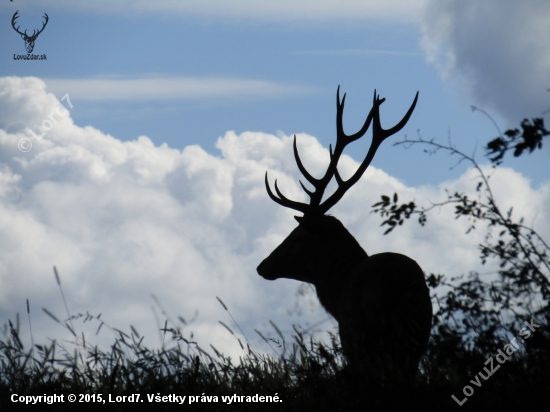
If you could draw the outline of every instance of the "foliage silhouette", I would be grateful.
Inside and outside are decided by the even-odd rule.
[[[528,149],[530,154],[536,149],[542,149],[543,138],[550,135],[550,131],[545,128],[543,118],[533,118],[531,121],[524,118],[520,124],[522,131],[517,128],[508,129],[503,134],[494,120],[487,112],[472,105],[472,111],[479,111],[486,115],[492,122],[495,126],[499,133],[499,136],[489,142],[485,148],[486,155],[493,164],[500,165],[506,152],[510,150],[514,150],[513,157],[519,157]],[[544,112],[543,114],[550,111],[550,109]]]
[[[544,119],[540,118],[535,118],[531,120],[525,119],[521,122],[522,131],[516,128],[505,131],[503,136],[498,137],[488,143],[486,148],[488,156],[495,155],[494,157],[490,157],[491,161],[496,164],[501,164],[503,158],[506,152],[510,150],[514,150],[513,156],[517,157],[521,156],[524,151],[528,149],[531,154],[536,148],[541,149],[543,138],[550,135],[550,132],[544,126]]]
[[[372,205],[372,212],[386,219],[380,224],[387,227],[386,235],[416,215],[420,224],[424,227],[432,210],[453,204],[456,219],[467,219],[470,223],[467,234],[484,224],[486,231],[485,239],[478,247],[482,265],[492,260],[498,263],[498,272],[494,279],[484,280],[475,272],[450,278],[443,275],[429,274],[428,285],[437,292],[444,293],[442,298],[438,298],[432,333],[427,355],[435,363],[453,365],[455,377],[463,376],[465,385],[480,370],[483,362],[512,340],[511,336],[520,333],[530,319],[540,325],[528,340],[520,339],[522,344],[514,367],[507,367],[508,371],[497,379],[510,380],[511,370],[521,368],[546,383],[536,386],[540,394],[546,393],[550,390],[547,367],[550,362],[550,246],[535,230],[525,225],[523,218],[514,218],[512,208],[504,212],[498,207],[489,183],[490,178],[473,158],[456,149],[452,144],[443,145],[431,140],[424,140],[419,136],[417,140],[406,139],[394,144],[407,146],[418,145],[428,146],[426,152],[431,154],[444,150],[460,157],[459,162],[468,161],[477,172],[476,199],[462,193],[448,194],[446,200],[422,208],[412,201],[399,204],[397,192],[392,198],[385,195],[381,197],[381,201]],[[540,140],[533,146],[534,133],[523,123],[525,141],[515,144],[515,156],[521,155],[525,148],[541,147]],[[499,155],[491,160],[496,169],[509,146],[489,143],[490,147],[499,148]],[[507,131],[511,143],[520,133]],[[543,130],[543,121],[534,123],[538,130]],[[545,131],[536,135],[541,137],[549,132]],[[513,319],[508,324],[504,319]]]

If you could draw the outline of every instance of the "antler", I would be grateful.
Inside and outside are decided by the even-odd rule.
[[[18,15],[18,11],[16,11],[12,18],[12,26],[17,33],[30,39],[35,38],[43,31],[47,24],[49,20],[49,16],[45,12],[43,18],[45,18],[45,21],[43,22],[43,26],[37,33],[36,29],[32,31],[34,33],[30,36],[27,35],[27,31],[26,29],[24,33],[18,30],[20,26],[16,27],[18,28],[15,27],[16,21],[19,16]]]
[[[12,21],[11,21],[13,29],[19,34],[21,35],[25,35],[26,37],[26,30],[25,33],[20,32],[19,29],[20,26],[16,27],[15,28],[16,20],[19,16],[18,15],[18,11],[16,11],[12,18]]]
[[[33,35],[30,37],[36,37],[43,31],[47,24],[49,20],[47,13],[44,13],[43,19],[44,17],[45,19],[43,26],[35,35],[34,30],[33,31]]]
[[[381,128],[379,108],[386,98],[380,99],[374,90],[373,105],[362,128],[357,133],[348,136],[344,133],[342,119],[346,94],[340,102],[338,85],[337,94],[337,139],[334,153],[330,145],[330,162],[324,176],[320,179],[315,178],[306,170],[301,161],[298,153],[295,135],[293,145],[296,162],[301,173],[316,190],[309,191],[300,180],[301,186],[311,199],[309,204],[289,200],[280,192],[275,179],[275,187],[278,197],[273,194],[270,188],[266,171],[265,182],[267,191],[271,199],[283,206],[297,210],[309,215],[323,215],[342,198],[346,191],[358,181],[370,164],[379,146],[385,139],[401,130],[408,121],[416,105],[418,97],[418,91],[414,100],[408,111],[400,122],[389,130]],[[337,164],[344,149],[347,145],[363,136],[368,129],[373,119],[373,139],[367,154],[361,165],[352,177],[345,181],[341,177],[337,168]],[[338,184],[337,190],[321,204],[321,201],[327,186],[334,176]]]

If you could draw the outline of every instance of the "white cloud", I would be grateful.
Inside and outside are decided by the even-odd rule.
[[[314,87],[279,84],[267,81],[258,80],[206,77],[183,77],[171,78],[150,76],[145,78],[130,79],[112,78],[66,79],[43,79],[50,91],[61,97],[67,93],[75,99],[84,100],[165,100],[169,99],[186,100],[210,99],[215,98],[233,99],[272,98],[313,93],[317,91]]]
[[[485,109],[493,109],[515,126],[521,119],[541,116],[542,112],[550,107],[550,94],[546,91],[550,86],[550,3],[544,0],[512,1],[488,0],[483,2],[468,0],[430,1],[426,6],[423,22],[424,33],[422,43],[430,60],[436,65],[445,79],[454,84],[469,104],[474,104]]]
[[[269,351],[252,330],[258,329],[265,335],[275,335],[268,322],[272,320],[287,334],[293,324],[310,325],[327,317],[317,304],[310,310],[307,299],[298,298],[302,314],[288,315],[296,307],[298,283],[289,280],[265,281],[257,275],[255,268],[295,226],[294,212],[274,204],[264,190],[264,172],[268,168],[271,182],[277,177],[281,188],[291,199],[306,200],[297,182],[300,177],[292,155],[292,137],[255,132],[227,133],[218,140],[219,157],[208,153],[198,146],[188,146],[182,151],[155,145],[145,136],[125,143],[96,129],[74,125],[69,114],[60,118],[40,142],[29,135],[27,128],[39,129],[42,122],[59,104],[40,79],[8,77],[0,80],[0,321],[5,322],[26,310],[25,299],[30,300],[34,342],[46,342],[46,337],[57,338],[64,331],[39,309],[44,306],[62,319],[65,311],[51,268],[57,265],[70,312],[98,314],[113,327],[128,331],[131,324],[145,337],[146,346],[158,345],[158,330],[168,314],[174,321],[179,314],[188,320],[198,311],[198,318],[183,330],[184,335],[190,331],[206,350],[209,343],[233,357],[243,354],[237,342],[218,321],[236,329],[215,297],[219,295],[254,345],[262,351]],[[451,211],[433,214],[425,229],[411,223],[390,236],[383,236],[379,218],[367,212],[380,195],[399,191],[402,199],[442,199],[444,186],[452,190],[473,190],[472,171],[439,187],[408,188],[381,170],[372,167],[332,210],[370,254],[386,251],[402,252],[416,259],[427,272],[459,274],[479,267],[477,245],[483,233],[464,234],[468,222],[453,220]],[[549,236],[550,187],[546,184],[534,191],[525,178],[510,169],[502,169],[492,179],[497,199],[526,217],[544,235]],[[328,154],[315,137],[298,134],[298,146],[306,167],[316,176],[325,169]],[[341,161],[341,173],[347,178],[357,167],[356,161],[344,155]],[[93,336],[98,325],[92,323],[87,340],[105,344],[114,342],[110,335]],[[30,137],[34,147],[25,154],[18,149],[18,140]],[[154,294],[167,314],[163,314],[149,295]],[[28,339],[27,327],[21,329],[22,338]],[[86,325],[76,322],[75,327],[80,332]],[[329,321],[322,328],[332,327]]]
[[[53,4],[44,0],[34,2],[49,8],[69,9],[88,12],[90,11],[105,14],[149,14],[154,13],[224,19],[276,21],[312,21],[353,20],[357,21],[366,20],[393,22],[407,22],[418,20],[425,0],[387,0],[383,2],[372,0],[341,0],[337,2],[330,0],[264,0],[260,2],[253,0],[188,0],[184,2],[176,0],[159,0],[154,2],[143,0],[120,0],[115,3],[104,0],[97,0],[93,2],[77,2],[66,0],[60,0]]]

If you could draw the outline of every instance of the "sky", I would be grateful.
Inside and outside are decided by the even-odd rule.
[[[448,142],[476,159],[490,173],[483,150],[488,141],[525,118],[542,117],[548,122],[550,95],[550,4],[546,1],[314,1],[139,1],[12,1],[0,6],[0,326],[20,316],[22,340],[46,343],[48,339],[71,340],[66,330],[41,310],[45,308],[61,320],[68,316],[53,270],[56,265],[69,313],[99,315],[109,325],[129,333],[131,324],[151,347],[173,344],[158,332],[167,320],[206,349],[211,345],[235,358],[243,354],[236,338],[249,341],[258,351],[276,354],[254,331],[277,339],[273,321],[290,342],[294,324],[322,337],[325,330],[335,331],[336,322],[319,306],[313,288],[292,280],[267,281],[258,276],[255,268],[295,228],[294,212],[271,202],[264,187],[265,170],[289,198],[305,201],[292,151],[294,134],[305,166],[317,177],[326,170],[329,144],[335,144],[336,90],[346,93],[344,128],[348,134],[360,129],[370,109],[374,90],[386,99],[380,110],[382,126],[389,129],[403,117],[419,90],[419,101],[406,127],[383,143],[366,173],[329,213],[339,218],[369,254],[391,251],[405,254],[416,260],[426,273],[463,274],[475,269],[485,276],[495,275],[495,265],[481,266],[477,244],[483,240],[483,230],[467,234],[468,222],[454,219],[451,208],[434,212],[424,228],[413,222],[384,237],[380,218],[369,211],[382,194],[399,193],[401,199],[425,205],[445,199],[445,190],[475,193],[476,175],[466,163],[442,153],[430,157],[418,146],[407,149],[392,145],[408,136]],[[501,209],[514,208],[514,216],[521,216],[546,239],[550,238],[549,144],[541,150],[518,159],[506,156],[504,165],[491,175],[491,185]],[[352,175],[367,152],[371,132],[346,149],[338,167],[345,178]],[[100,345],[112,344],[115,336],[105,328],[97,336],[98,321],[73,320],[74,329]],[[47,24],[35,41],[33,53],[45,60],[21,60],[26,44],[11,24],[17,10],[16,28],[29,34]],[[31,328],[26,314],[29,299]],[[235,330],[234,337],[220,322]]]

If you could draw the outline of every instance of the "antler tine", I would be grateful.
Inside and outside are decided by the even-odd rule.
[[[266,170],[265,181],[266,189],[271,199],[280,205],[300,211],[305,214],[317,210],[323,195],[325,188],[330,180],[331,177],[327,179],[327,174],[321,179],[314,178],[307,170],[301,161],[297,147],[297,139],[295,134],[294,136],[293,147],[295,159],[298,167],[300,171],[310,184],[311,183],[315,188],[315,191],[308,190],[303,183],[299,181],[300,185],[310,198],[310,204],[293,201],[287,198],[281,193],[275,179],[275,190],[279,197],[275,196],[271,190],[268,180]]]
[[[304,191],[307,193],[310,198],[313,196],[314,192],[311,191],[307,189],[303,183],[299,180],[299,182]]]
[[[377,143],[379,145],[388,137],[398,132],[405,126],[413,112],[415,108],[418,98],[419,93],[417,90],[414,100],[409,109],[405,115],[398,124],[391,128],[385,130],[381,127],[379,111],[379,106],[386,99],[375,98],[381,103],[375,106],[374,106],[376,111],[374,119],[373,128],[373,145]]]
[[[271,190],[268,179],[268,173],[266,170],[265,179],[265,184],[269,197],[274,201],[282,206],[294,209],[299,211],[305,214],[310,207],[309,205],[299,202],[293,201],[285,197],[280,191],[277,184],[277,180],[275,180],[275,189],[279,197],[275,196]]]
[[[336,145],[338,148],[339,142],[343,149],[348,144],[358,139],[364,135],[368,129],[373,118],[373,109],[372,107],[366,119],[364,124],[360,130],[354,134],[350,135],[346,135],[343,129],[343,114],[346,94],[344,93],[341,103],[339,97],[339,90],[340,86],[338,86],[337,95],[337,143]],[[335,146],[335,152],[337,152],[337,148]],[[375,94],[376,96],[376,89]],[[385,99],[381,100],[384,101]]]
[[[294,135],[294,139],[293,146],[294,154],[297,165],[300,171],[303,175],[311,184],[315,186],[319,183],[319,179],[314,178],[305,168],[302,163],[298,152],[296,135]],[[310,193],[312,192],[310,192],[306,190],[306,192]]]
[[[345,147],[350,143],[358,139],[364,135],[368,129],[372,121],[374,114],[374,104],[369,113],[364,124],[360,130],[356,133],[351,135],[346,135],[343,129],[343,115],[346,93],[340,102],[339,92],[340,86],[338,86],[337,93],[337,139],[334,151],[332,151],[332,147],[329,145],[330,153],[330,163],[324,178],[322,179],[326,187],[334,175],[338,181],[339,177],[337,169],[337,164]],[[376,89],[375,91],[375,97],[376,95]],[[380,103],[384,101],[384,98]]]
[[[20,32],[19,29],[20,26],[16,27],[18,28],[15,27],[16,21],[19,16],[18,15],[18,11],[16,11],[12,18],[11,24],[12,22],[12,27],[13,27],[15,31],[21,35],[27,34],[25,29],[25,33]]]
[[[36,35],[38,36],[45,28],[49,20],[49,15],[48,17],[47,13],[44,13],[44,15],[45,21],[44,21],[42,29],[40,29]]]
[[[373,100],[373,106],[365,124],[370,124],[369,118],[374,119],[373,128],[373,137],[371,145],[364,160],[352,177],[345,181],[341,178],[337,169],[335,167],[334,175],[338,184],[337,190],[324,202],[319,206],[320,212],[325,213],[341,199],[348,189],[356,183],[361,177],[370,164],[380,144],[388,137],[396,133],[402,129],[408,121],[417,103],[419,92],[416,93],[414,100],[406,114],[398,124],[391,128],[386,130],[381,127],[380,118],[379,107],[385,100],[385,98],[380,99],[375,90]]]

